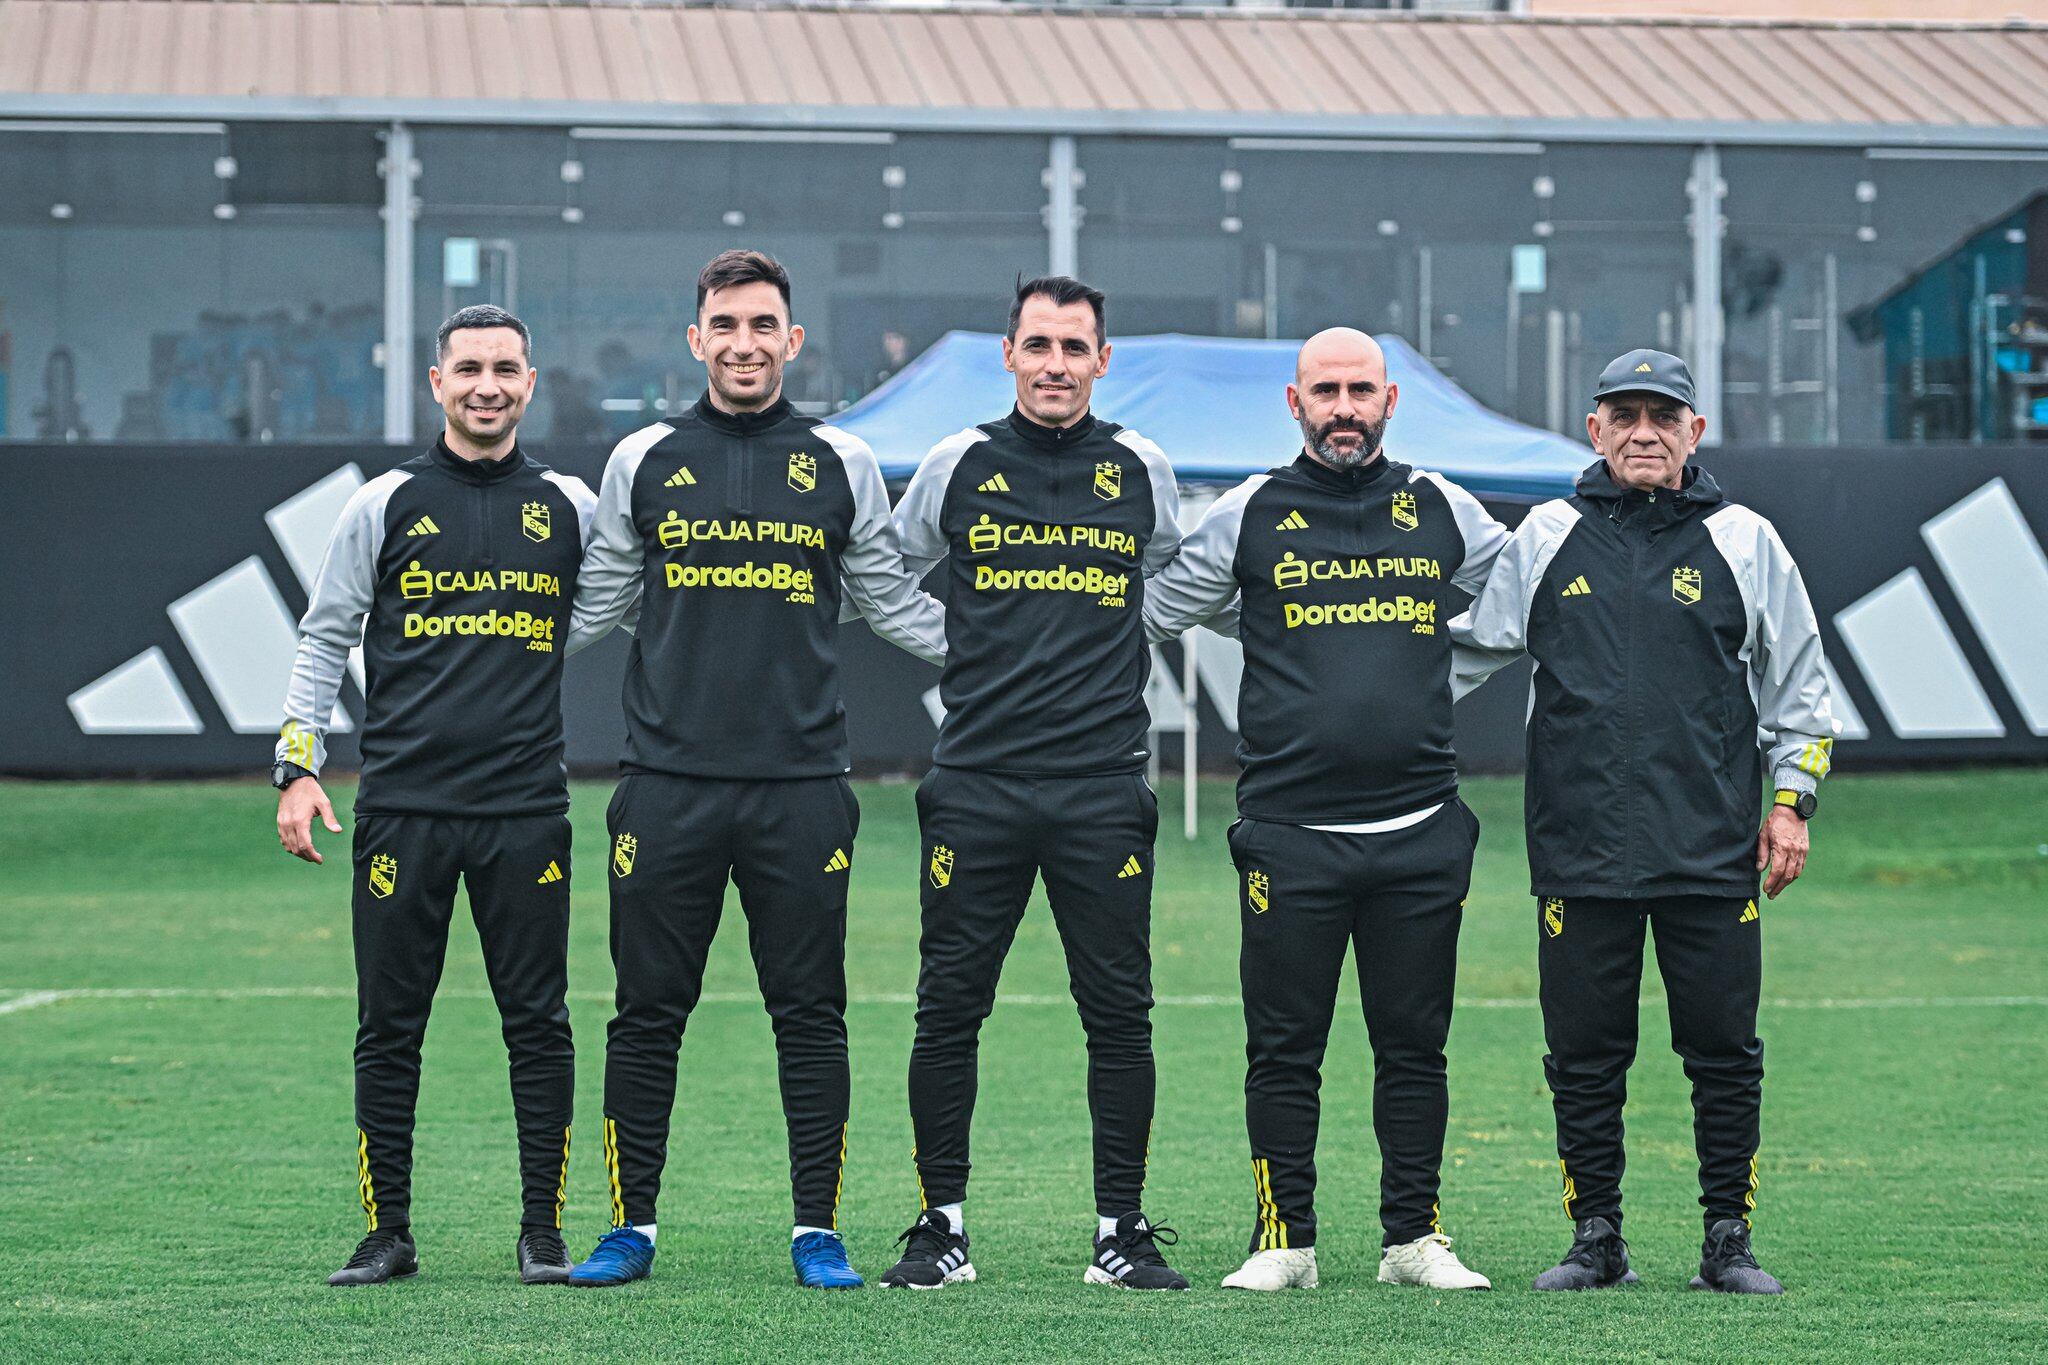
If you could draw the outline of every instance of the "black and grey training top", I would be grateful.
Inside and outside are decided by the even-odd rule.
[[[1837,727],[1816,620],[1798,568],[1768,519],[1725,500],[1712,475],[1688,466],[1680,489],[1624,490],[1598,461],[1579,475],[1575,496],[1542,504],[1518,528],[1469,613],[1451,624],[1456,639],[1489,655],[1460,652],[1460,690],[1525,650],[1534,660],[1525,801],[1533,895],[1553,897],[1755,896],[1759,880],[1754,859],[1762,804],[1760,740],[1769,747],[1768,769],[1777,788],[1811,792],[1829,770]]]
[[[1144,612],[1148,634],[1158,642],[1206,622],[1243,643],[1244,669],[1238,704],[1240,743],[1239,811],[1246,818],[1316,826],[1372,823],[1415,813],[1447,800],[1457,792],[1452,733],[1452,650],[1443,590],[1478,591],[1508,533],[1471,495],[1439,475],[1378,457],[1362,469],[1337,472],[1304,454],[1290,464],[1253,477],[1216,501],[1151,587]]]
[[[946,558],[947,658],[939,689],[945,712],[933,758],[939,765],[1002,773],[1075,776],[1135,772],[1149,757],[1146,688],[1150,660],[1141,625],[1146,580],[1170,561],[1179,542],[1177,484],[1164,452],[1136,432],[1087,415],[1068,429],[1045,428],[1014,410],[1008,417],[951,435],[928,452],[894,513],[906,560],[919,574]]]
[[[464,461],[439,440],[429,452],[359,487],[341,513],[312,591],[288,687],[277,759],[319,772],[351,648],[361,644],[366,702],[356,812],[478,817],[555,813],[568,809],[560,698],[564,641],[595,500],[583,481],[548,469],[515,450],[496,461]]]
[[[783,400],[756,414],[725,414],[705,398],[679,418],[645,428],[617,444],[603,477],[591,546],[578,589],[569,648],[578,650],[621,623],[635,631],[624,682],[625,770],[732,779],[787,779],[841,774],[850,768],[836,652],[842,593],[884,638],[936,664],[945,657],[944,610],[918,588],[899,551],[884,484],[872,450],[850,434],[796,412]]]

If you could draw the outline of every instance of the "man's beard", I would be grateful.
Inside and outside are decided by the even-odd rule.
[[[1309,449],[1323,462],[1334,469],[1347,470],[1360,467],[1369,462],[1378,454],[1387,419],[1383,418],[1377,422],[1355,421],[1335,421],[1316,429],[1306,419],[1301,422],[1304,438]],[[1331,437],[1340,432],[1357,433],[1362,438],[1355,449],[1344,451],[1333,446]]]

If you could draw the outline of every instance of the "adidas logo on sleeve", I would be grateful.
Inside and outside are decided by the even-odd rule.
[[[1009,493],[1011,489],[1004,475],[1000,472],[978,485],[978,491],[990,493]]]
[[[1298,509],[1290,511],[1274,528],[1279,531],[1291,531],[1308,529],[1308,524]]]
[[[1563,597],[1570,597],[1591,595],[1591,588],[1586,578],[1580,574],[1559,594]]]
[[[407,530],[406,535],[410,537],[420,537],[436,535],[440,533],[440,529],[431,516],[422,516]]]

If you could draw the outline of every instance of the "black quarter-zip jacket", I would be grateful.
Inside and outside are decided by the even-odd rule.
[[[1440,476],[1379,456],[1361,469],[1337,471],[1304,454],[1290,464],[1252,478],[1213,503],[1174,561],[1152,584],[1144,615],[1151,639],[1166,640],[1197,624],[1217,622],[1243,644],[1244,670],[1238,705],[1240,747],[1239,811],[1248,818],[1309,826],[1366,823],[1414,813],[1451,798],[1457,783],[1452,741],[1451,646],[1445,589],[1477,592],[1508,534],[1468,493]]]
[[[918,574],[947,559],[947,658],[939,689],[945,712],[933,758],[939,765],[1010,774],[1078,776],[1134,772],[1147,762],[1149,656],[1141,624],[1146,580],[1170,560],[1179,544],[1177,483],[1165,454],[1142,435],[1089,414],[1067,429],[1044,427],[1014,409],[1008,417],[962,431],[937,444],[921,464],[894,513],[906,560]]]
[[[428,452],[361,486],[343,509],[313,588],[288,689],[277,758],[319,772],[350,649],[361,643],[366,701],[357,812],[474,817],[555,813],[568,809],[560,700],[563,644],[595,499],[581,480],[549,470],[515,449],[496,461],[467,461],[439,441]]]
[[[1775,786],[1810,792],[1829,769],[1835,725],[1816,621],[1796,565],[1768,520],[1725,498],[1712,475],[1688,465],[1679,489],[1629,490],[1614,483],[1603,461],[1581,472],[1574,497],[1540,505],[1518,529],[1469,614],[1453,624],[1459,642],[1495,653],[1477,677],[1523,649],[1534,659],[1525,801],[1533,894],[1558,897],[1754,896],[1763,771],[1758,732],[1767,737]]]
[[[849,765],[836,654],[841,598],[849,598],[881,636],[936,664],[944,657],[944,612],[903,566],[878,465],[870,449],[850,434],[797,412],[784,399],[757,413],[724,413],[706,395],[686,415],[636,432],[617,445],[607,465],[569,639],[572,653],[621,623],[635,630],[622,693],[628,734],[622,763],[627,770],[731,779],[788,779],[843,774]]]

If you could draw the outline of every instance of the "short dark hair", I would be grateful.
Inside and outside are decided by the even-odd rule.
[[[742,249],[730,249],[714,257],[701,271],[696,285],[696,307],[701,314],[707,295],[714,290],[759,282],[767,282],[776,285],[787,309],[791,302],[791,285],[787,270],[773,257],[764,252]]]
[[[1088,303],[1094,315],[1098,347],[1106,341],[1105,296],[1103,292],[1069,276],[1045,276],[1025,280],[1020,274],[1008,319],[1006,338],[1015,340],[1023,306],[1033,296],[1047,297],[1058,307],[1084,301]]]
[[[478,304],[460,309],[443,322],[438,330],[436,347],[437,359],[446,359],[451,335],[458,330],[508,328],[516,332],[520,338],[523,356],[530,364],[532,351],[531,334],[526,325],[515,316],[497,306]]]

